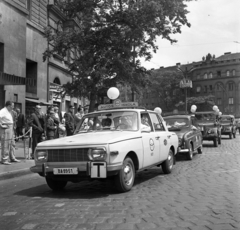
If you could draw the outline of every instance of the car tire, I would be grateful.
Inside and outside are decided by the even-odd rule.
[[[199,146],[197,150],[198,152],[198,154],[202,154],[202,146],[203,145]]]
[[[214,138],[213,144],[214,142],[214,147],[218,147],[218,138],[216,138],[218,137]]]
[[[186,156],[187,156],[187,160],[192,160],[193,158],[193,152],[194,152],[193,148],[193,144],[191,143],[189,143],[189,150]]]
[[[232,133],[229,134],[229,139],[232,139]]]
[[[174,155],[172,150],[170,149],[169,151],[167,160],[165,160],[162,164],[162,170],[164,173],[165,174],[170,174],[172,170],[174,162]]]
[[[118,175],[116,175],[114,179],[115,179],[115,183],[116,187],[119,192],[125,192],[130,191],[133,186],[135,179],[135,169],[134,164],[131,158],[127,157],[126,157],[123,162],[123,164],[122,168],[119,172]]]
[[[46,181],[49,187],[54,191],[59,191],[64,189],[67,184],[67,181],[58,181],[48,177],[46,177]]]
[[[236,138],[236,132],[233,133],[233,138]]]

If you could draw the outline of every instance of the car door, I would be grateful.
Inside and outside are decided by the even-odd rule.
[[[156,113],[150,113],[151,120],[155,131],[154,134],[155,140],[158,141],[158,161],[161,162],[167,159],[171,142],[171,133],[166,130],[162,120],[158,116]]]
[[[198,126],[197,121],[196,123],[196,119],[195,117],[191,117],[191,126],[193,127],[192,130],[194,137],[194,148],[197,148],[202,145],[202,137],[201,130]]]
[[[144,152],[143,167],[147,167],[156,163],[159,162],[159,156],[158,151],[159,145],[159,141],[156,134],[153,129],[151,121],[148,113],[144,112],[141,113],[141,119],[144,115],[146,119],[147,118],[149,126],[150,126],[150,131],[148,131],[142,127],[141,129],[141,125],[140,123],[140,127],[142,135],[142,140]]]

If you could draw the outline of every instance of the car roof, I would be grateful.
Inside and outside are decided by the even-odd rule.
[[[221,117],[230,117],[235,118],[234,115],[229,115],[223,114],[225,115],[221,115]]]
[[[189,118],[193,115],[176,115],[178,114],[174,115],[166,116],[162,117],[165,119],[166,118]]]
[[[195,114],[215,114],[215,111],[202,111],[200,112],[195,112]]]

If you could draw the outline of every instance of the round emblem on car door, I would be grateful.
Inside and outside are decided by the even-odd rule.
[[[164,139],[164,145],[167,145],[167,141],[168,140]]]
[[[150,138],[149,143],[151,152],[152,151],[153,151],[155,147],[155,146],[154,142],[152,138]]]

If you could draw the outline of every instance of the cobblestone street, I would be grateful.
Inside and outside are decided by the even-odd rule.
[[[48,230],[59,229],[124,229],[143,229],[206,230],[222,230],[240,229],[240,136],[238,133],[236,139],[223,138],[221,147],[214,148],[212,142],[204,142],[203,154],[194,156],[193,161],[187,161],[184,157],[179,156],[172,174],[164,175],[159,167],[138,174],[133,189],[127,193],[119,194],[112,188],[110,182],[83,182],[76,184],[69,183],[64,192],[56,193],[52,192],[46,184],[44,179],[37,175],[33,174],[3,181],[0,181],[0,189],[1,193],[0,200],[0,221],[2,230],[27,229],[44,229]]]

